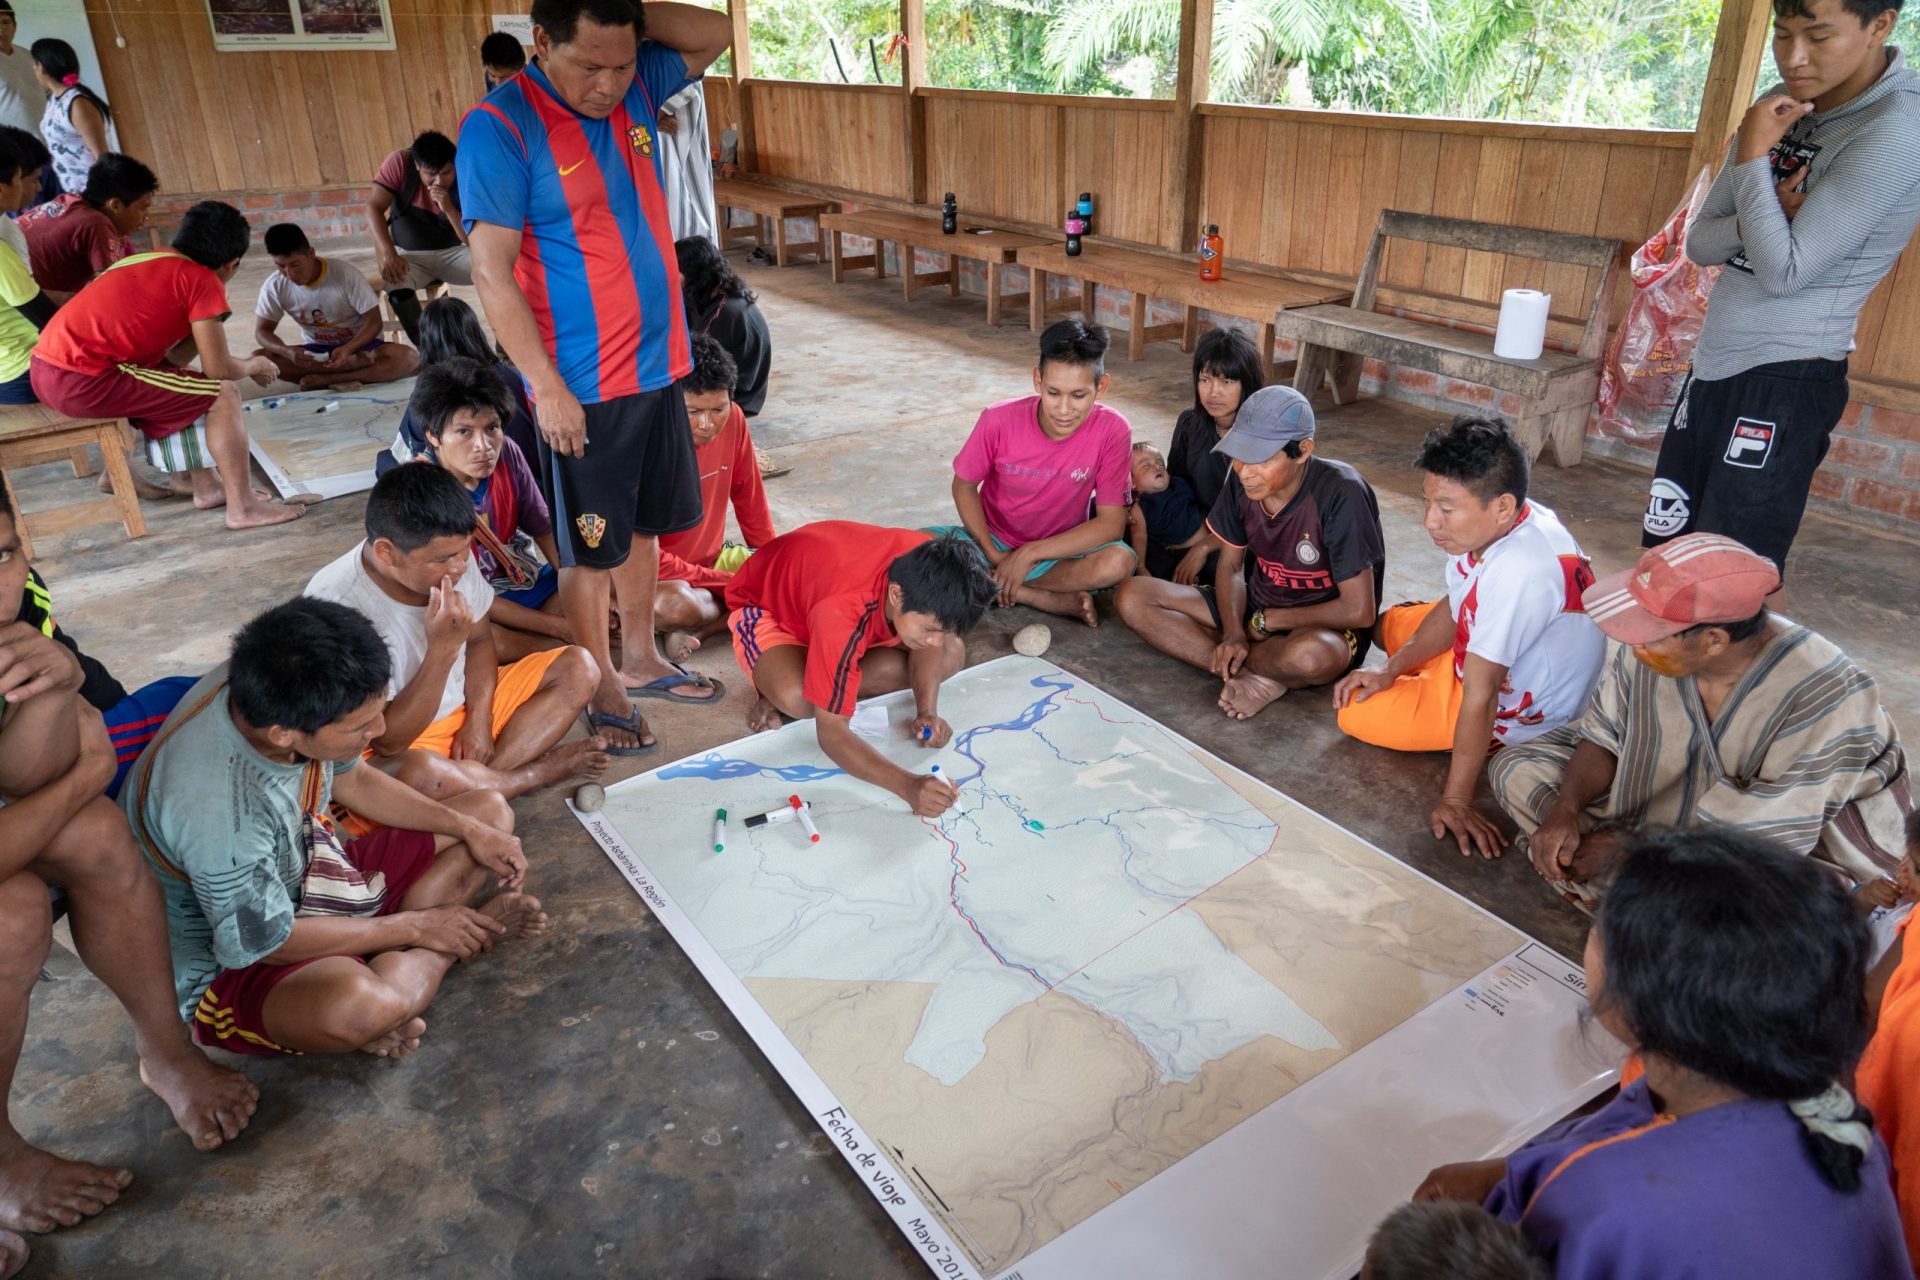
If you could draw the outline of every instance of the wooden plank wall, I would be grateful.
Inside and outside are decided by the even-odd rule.
[[[1567,129],[1204,107],[1202,220],[1220,223],[1230,258],[1350,278],[1357,274],[1382,207],[1616,238],[1636,247],[1667,217],[1683,189],[1690,134]],[[1506,288],[1529,287],[1551,292],[1556,316],[1583,315],[1598,280],[1586,269],[1394,241],[1382,274],[1388,301],[1441,314],[1483,320]],[[1626,305],[1626,289],[1616,291],[1615,314]]]
[[[398,49],[384,52],[215,52],[206,5],[164,0],[122,0],[114,7],[129,47],[117,49],[104,9],[90,8],[95,41],[124,149],[153,166],[169,192],[205,192],[364,184],[387,153],[427,127],[451,133],[483,88],[477,46],[490,29],[490,13],[526,9],[528,0],[391,0]]]
[[[1070,203],[1084,190],[1096,196],[1096,233],[1106,238],[1159,246],[1171,233],[1180,213],[1178,202],[1168,198],[1173,169],[1175,120],[1171,103],[931,90],[926,92],[929,196],[953,191],[964,214],[1058,229]]]
[[[899,199],[909,198],[904,151],[900,141],[905,127],[905,99],[901,89],[883,86],[853,86],[752,79],[744,83],[750,97],[759,171],[772,176]]]

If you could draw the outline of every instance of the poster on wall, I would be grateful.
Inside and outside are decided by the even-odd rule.
[[[208,0],[216,50],[348,48],[392,51],[396,46],[388,0]]]

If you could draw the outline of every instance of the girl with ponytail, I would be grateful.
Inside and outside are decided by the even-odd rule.
[[[78,55],[70,44],[54,37],[34,41],[30,49],[37,79],[50,95],[39,128],[51,154],[53,171],[62,191],[84,195],[87,176],[96,160],[109,151],[108,122],[111,113],[103,97],[80,82]]]
[[[1598,1111],[1548,1129],[1503,1161],[1444,1167],[1430,1175],[1416,1199],[1481,1198],[1493,1214],[1516,1224],[1551,1256],[1558,1280],[1806,1280],[1811,1277],[1911,1277],[1890,1181],[1888,1157],[1868,1114],[1844,1087],[1867,1041],[1867,929],[1832,870],[1748,833],[1708,827],[1636,837],[1607,891],[1586,948],[1586,975],[1594,1017],[1644,1063],[1645,1073]]]

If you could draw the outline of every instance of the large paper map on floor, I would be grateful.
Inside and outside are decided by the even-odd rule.
[[[277,394],[246,401],[244,423],[250,434],[252,456],[281,498],[329,499],[370,489],[375,481],[375,456],[392,443],[415,382],[413,378],[348,391],[332,389]]]
[[[580,816],[939,1274],[958,1276],[1348,1276],[1369,1227],[1435,1163],[1491,1155],[1596,1091],[1613,1061],[1580,1035],[1580,970],[1462,899],[1093,687],[1043,661],[1011,656],[963,671],[940,694],[955,739],[935,753],[907,741],[907,696],[884,699],[892,723],[881,750],[910,769],[938,763],[963,794],[959,807],[933,822],[830,765],[805,722],[674,763],[611,788],[603,812]],[[809,804],[823,842],[810,846],[799,823],[743,827],[796,792]],[[711,825],[717,808],[730,812],[724,852],[714,853]]]

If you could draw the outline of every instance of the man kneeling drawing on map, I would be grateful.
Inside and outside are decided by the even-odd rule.
[[[850,721],[859,697],[912,688],[916,714],[907,729],[913,740],[931,749],[947,745],[953,730],[937,713],[938,687],[965,665],[964,637],[995,599],[999,590],[978,550],[962,537],[836,521],[812,523],[770,541],[751,556],[725,588],[735,655],[759,694],[747,717],[752,731],[777,728],[791,718],[815,718],[819,746],[846,773],[897,794],[920,817],[938,817],[958,796],[946,779],[900,768],[852,731]]]

